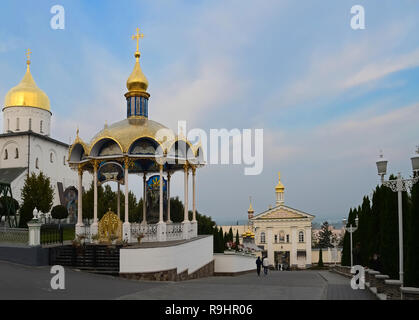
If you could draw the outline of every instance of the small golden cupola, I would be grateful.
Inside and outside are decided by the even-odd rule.
[[[281,183],[281,179],[280,172],[278,172],[278,183],[275,188],[276,198],[276,206],[284,204],[284,192],[285,188],[283,184]]]
[[[136,117],[144,118],[148,118],[148,100],[150,96],[147,92],[148,85],[148,81],[143,72],[140,65],[139,60],[141,54],[139,50],[139,40],[145,36],[140,32],[139,28],[136,28],[137,33],[131,37],[132,39],[137,41],[137,49],[134,55],[136,59],[135,65],[133,70],[127,81],[127,87],[128,91],[125,95],[127,102],[127,118]]]
[[[254,214],[254,210],[252,206],[251,199],[251,197],[249,197],[250,205],[249,204],[248,214],[248,218],[249,220],[253,218]]]
[[[28,48],[27,55],[27,68],[26,73],[20,83],[16,86],[9,90],[9,91],[6,95],[4,105],[4,109],[11,107],[32,107],[42,109],[50,112],[50,102],[48,97],[45,92],[38,88],[31,74],[30,69],[30,63],[31,65],[30,56],[31,52]]]

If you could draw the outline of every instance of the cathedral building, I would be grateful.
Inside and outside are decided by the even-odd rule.
[[[228,232],[230,227],[235,235],[237,230],[241,234],[251,232],[255,239],[255,244],[262,250],[262,255],[267,257],[270,265],[278,269],[280,265],[294,269],[302,269],[311,267],[312,263],[312,221],[315,217],[312,215],[285,205],[284,196],[285,188],[280,179],[279,173],[279,181],[275,188],[276,201],[276,205],[263,212],[255,214],[251,202],[248,211],[248,225],[237,226],[222,226],[224,232]]]
[[[21,204],[21,190],[28,174],[42,172],[49,177],[54,191],[53,205],[61,204],[67,206],[70,213],[75,214],[74,209],[78,207],[75,202],[77,190],[72,186],[77,186],[77,173],[70,169],[67,158],[69,145],[51,137],[51,115],[50,102],[46,93],[38,88],[32,76],[30,68],[29,49],[28,51],[27,68],[24,77],[18,85],[9,90],[5,97],[3,110],[3,132],[0,136],[0,181],[11,185],[13,197]]]

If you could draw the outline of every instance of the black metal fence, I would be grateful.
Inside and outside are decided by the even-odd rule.
[[[74,234],[75,224],[43,224],[41,227],[41,245],[52,244],[63,244],[65,240],[70,240],[74,239],[73,234]]]

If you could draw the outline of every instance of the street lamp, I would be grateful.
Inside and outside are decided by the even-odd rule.
[[[381,177],[381,181],[383,185],[390,188],[394,192],[398,192],[398,213],[399,235],[399,279],[403,287],[403,277],[403,236],[403,225],[402,202],[402,192],[408,191],[419,179],[417,175],[419,168],[419,147],[417,147],[416,154],[411,158],[414,177],[411,179],[403,179],[400,172],[398,174],[396,180],[390,180],[384,181],[384,175],[386,174],[387,164],[386,160],[382,161],[383,157],[381,153],[380,158],[377,162],[376,161],[378,173]]]
[[[358,215],[355,220],[355,225],[354,227],[351,223],[348,227],[347,225],[347,221],[344,217],[343,222],[343,226],[345,230],[345,231],[350,233],[350,243],[351,261],[351,269],[353,266],[353,248],[352,237],[352,233],[356,231],[358,228],[358,221],[359,223]]]

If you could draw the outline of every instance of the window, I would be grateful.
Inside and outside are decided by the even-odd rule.
[[[301,231],[299,233],[299,242],[304,242],[304,233],[305,232]]]
[[[278,241],[278,235],[275,235],[274,238],[276,244]]]
[[[265,234],[263,231],[260,236],[261,237],[260,240],[261,238],[261,243],[265,243]]]
[[[50,156],[50,163],[53,163],[53,154],[51,151]]]
[[[290,242],[289,239],[289,235],[287,233],[286,238],[286,242],[289,243]]]
[[[10,119],[7,119],[7,131],[10,131]]]
[[[63,164],[65,167],[66,163],[66,158],[64,155],[63,160]]]
[[[36,169],[39,169],[39,160],[40,159],[36,158],[35,165]]]
[[[29,128],[28,126],[29,130],[32,130],[32,120],[30,117],[29,122]]]
[[[8,158],[8,152],[6,148],[5,153],[4,160],[7,160]]]
[[[41,119],[40,124],[40,132],[43,133],[43,122]]]
[[[15,150],[15,159],[18,159],[19,157],[19,151],[17,147]]]
[[[20,121],[19,118],[16,118],[16,131],[17,131],[21,130],[19,128]]]

